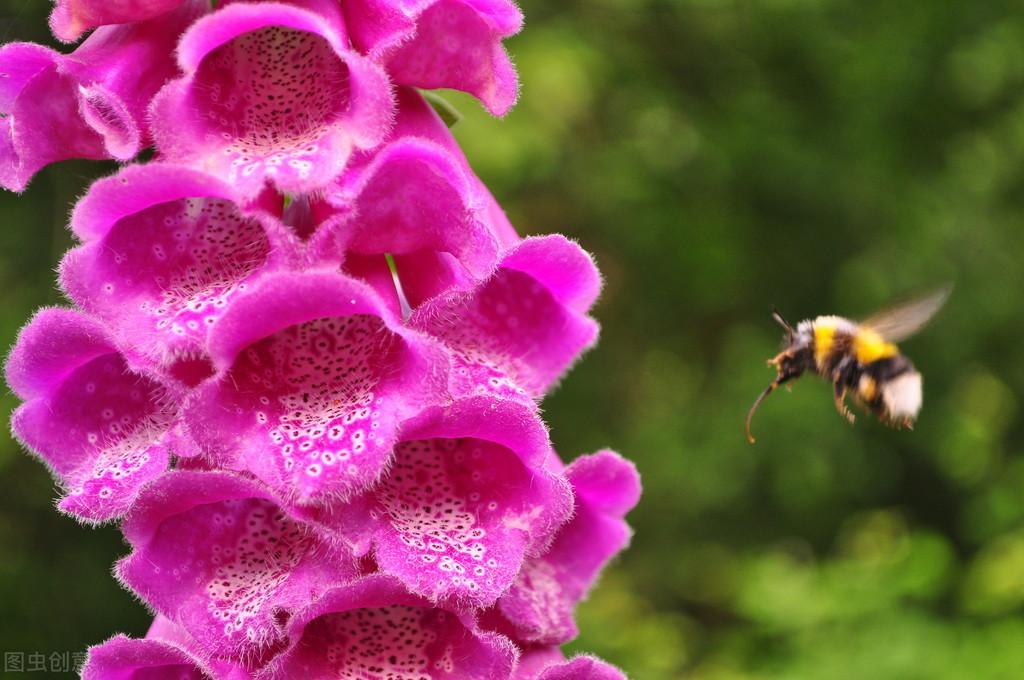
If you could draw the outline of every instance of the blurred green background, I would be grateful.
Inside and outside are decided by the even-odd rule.
[[[636,538],[579,612],[583,634],[570,648],[596,651],[640,680],[1024,678],[1024,464],[1020,402],[1024,380],[1024,11],[1019,2],[832,0],[523,0],[528,28],[508,44],[522,75],[522,101],[505,120],[492,120],[465,97],[452,97],[466,117],[454,128],[469,157],[523,233],[566,232],[596,254],[607,284],[596,314],[603,324],[603,339],[544,405],[555,443],[567,458],[609,445],[635,460],[645,479],[645,496],[631,518]],[[148,615],[108,574],[113,560],[126,551],[115,528],[87,529],[53,511],[54,484],[44,469],[8,439],[0,447],[0,634],[4,649],[79,650],[118,631],[143,634]],[[768,316],[772,304],[793,320],[828,313],[862,316],[893,299],[949,281],[957,285],[949,304],[928,330],[903,345],[925,376],[925,408],[915,431],[893,432],[862,416],[852,430],[833,410],[828,385],[809,378],[767,400],[756,420],[757,446],[746,444],[741,425],[749,404],[774,374],[763,362],[777,351],[780,333]],[[66,163],[42,172],[24,196],[0,195],[0,330],[7,345],[36,306],[59,303],[52,270],[69,241],[63,226],[72,201],[105,164]],[[44,40],[46,2],[0,1],[3,38]]]

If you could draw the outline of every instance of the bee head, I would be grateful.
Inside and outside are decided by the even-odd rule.
[[[799,377],[808,368],[807,359],[808,349],[799,345],[794,343],[774,357],[769,360],[769,364],[775,367],[777,371],[777,382],[780,383]]]
[[[769,364],[775,367],[778,373],[777,382],[781,383],[799,376],[812,365],[808,361],[812,359],[811,350],[811,329],[804,322],[794,328],[781,314],[777,309],[773,309],[773,319],[784,329],[786,334],[783,340],[783,349],[779,354],[769,360]]]
[[[811,336],[810,328],[803,323],[795,329],[775,308],[773,312],[773,319],[783,327],[786,332],[783,350],[767,362],[776,368],[777,376],[755,401],[747,415],[746,430],[748,441],[755,443],[750,428],[752,418],[760,403],[779,386],[799,376],[809,368],[813,366],[813,353],[810,340]]]

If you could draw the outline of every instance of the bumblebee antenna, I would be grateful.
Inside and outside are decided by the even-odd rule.
[[[749,410],[746,420],[746,435],[749,443],[753,445],[756,441],[751,432],[751,422],[754,414],[764,399],[769,395],[782,383],[777,377],[757,398]]]
[[[772,318],[781,326],[786,330],[788,334],[792,336],[796,334],[795,330],[788,321],[784,318],[776,307],[772,307]]]

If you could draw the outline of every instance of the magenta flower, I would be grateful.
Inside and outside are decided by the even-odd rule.
[[[558,235],[529,238],[506,251],[493,275],[472,289],[438,294],[416,310],[409,324],[442,340],[451,354],[450,388],[453,394],[491,394],[511,399],[540,399],[575,359],[596,341],[598,326],[586,313],[600,290],[600,278],[589,256],[572,242]],[[444,279],[431,271],[433,263],[398,262],[405,290],[415,305]]]
[[[148,678],[152,680],[204,680],[211,677],[220,680],[252,680],[252,675],[242,667],[230,661],[209,657],[200,651],[195,642],[184,630],[162,617],[157,615],[145,639],[139,640],[120,635],[90,649],[86,662],[81,671],[81,680],[109,680],[125,678]]]
[[[443,354],[427,338],[403,326],[365,283],[332,272],[280,273],[265,278],[253,290],[237,297],[211,330],[208,348],[218,375],[199,389],[184,414],[191,432],[207,456],[218,465],[252,473],[290,501],[300,505],[322,505],[349,498],[376,481],[389,463],[400,422],[422,407],[445,399],[443,377],[448,368]]]
[[[122,528],[133,552],[118,564],[117,572],[120,579],[156,611],[190,632],[204,653],[239,659],[250,665],[284,641],[281,621],[332,586],[350,581],[358,574],[353,556],[336,543],[318,535],[310,526],[289,515],[264,487],[246,478],[222,472],[174,471],[157,480],[139,497]]]
[[[279,220],[256,205],[245,209],[235,203],[232,188],[218,179],[188,168],[159,164],[129,167],[112,177],[97,181],[75,208],[70,227],[85,244],[69,252],[61,265],[61,281],[71,300],[104,320],[131,350],[135,364],[167,372],[191,383],[205,374],[191,375],[206,357],[206,337],[211,326],[226,309],[230,300],[263,274],[281,268],[298,256],[293,236]]]
[[[320,223],[310,241],[310,257],[316,261],[347,261],[349,271],[367,259],[382,259],[386,253],[399,259],[426,253],[446,258],[466,280],[476,281],[489,274],[496,264],[499,246],[484,208],[483,199],[468,177],[463,162],[443,146],[418,136],[396,134],[374,152],[358,155],[346,170],[327,190],[317,206]],[[378,292],[392,298],[395,286],[386,284]]]
[[[353,39],[360,50],[383,62],[394,80],[399,84],[424,88],[450,88],[465,91],[479,98],[493,115],[503,115],[515,104],[519,86],[515,71],[500,41],[518,32],[522,25],[522,14],[511,0],[354,0],[344,5],[351,23]]]
[[[533,648],[524,652],[511,680],[625,680],[625,675],[618,669],[592,656],[582,655],[567,661],[562,653],[556,648]]]
[[[320,195],[304,206],[299,233],[309,234],[308,257],[315,262],[340,262],[347,273],[367,281],[396,314],[403,312],[403,303],[417,305],[425,299],[445,291],[471,288],[493,273],[501,249],[520,240],[487,189],[473,173],[444,123],[420,95],[407,88],[400,88],[396,124],[385,143],[373,151],[357,153],[344,173]],[[384,255],[392,255],[401,280],[401,292],[396,287]]]
[[[131,160],[148,142],[149,134],[146,112],[149,101],[166,80],[178,73],[171,53],[179,35],[206,7],[204,0],[189,0],[174,11],[151,21],[99,29],[68,56],[32,43],[11,43],[0,48],[0,126],[0,186],[17,191],[23,190],[33,175],[48,163],[74,158]]]
[[[506,638],[478,630],[471,616],[458,611],[438,608],[428,601],[407,593],[398,581],[386,576],[372,575],[333,590],[291,619],[287,629],[293,646],[272,662],[260,677],[269,679],[307,678],[311,680],[326,680],[330,678],[426,678],[439,680],[508,678],[516,660],[516,650]]]
[[[16,394],[27,401],[12,416],[13,433],[49,467],[66,493],[57,507],[88,522],[100,522],[120,516],[127,510],[141,485],[166,469],[173,443],[171,428],[177,415],[171,393],[157,379],[132,372],[105,329],[95,321],[76,312],[63,309],[44,309],[23,329],[7,363],[7,381]]]
[[[516,581],[498,602],[498,610],[506,621],[498,627],[508,630],[514,639],[533,644],[556,645],[569,641],[578,634],[573,615],[574,606],[583,599],[607,561],[628,545],[631,532],[623,517],[639,501],[640,489],[639,477],[634,465],[608,450],[576,459],[564,472],[575,493],[575,507],[572,519],[562,527],[553,544],[544,554],[529,561],[518,572]]]
[[[622,672],[587,655],[567,660],[557,647],[577,635],[574,609],[631,534],[624,520],[641,490],[634,466],[608,450],[564,464],[553,450],[538,404],[599,334],[589,312],[602,285],[591,255],[562,235],[520,238],[441,120],[414,87],[453,87],[475,94],[492,113],[503,114],[514,101],[518,83],[501,41],[519,29],[523,17],[509,0],[232,0],[211,13],[203,0],[58,0],[50,22],[60,39],[91,35],[71,56],[26,43],[0,47],[0,109],[7,134],[0,145],[0,184],[18,190],[45,163],[71,157],[131,159],[153,137],[157,158],[95,182],[73,210],[70,227],[80,242],[61,261],[60,282],[75,308],[42,310],[26,325],[7,361],[8,384],[24,401],[11,419],[15,435],[51,469],[63,492],[58,508],[90,523],[119,519],[130,549],[114,572],[157,616],[145,640],[118,635],[92,648],[81,674],[86,680],[357,678],[436,680],[620,680]]]
[[[572,495],[566,480],[549,468],[553,454],[543,425],[531,409],[499,399],[477,397],[426,410],[405,423],[386,475],[366,494],[347,506],[333,507],[330,519],[322,517],[349,535],[358,554],[366,553],[372,543],[372,554],[381,571],[395,576],[411,591],[432,600],[477,609],[493,604],[511,585],[527,556],[542,554],[571,513]]]
[[[63,42],[73,42],[79,39],[82,34],[92,29],[107,25],[142,21],[157,17],[189,0],[56,0],[56,5],[50,17],[50,25],[53,32]]]
[[[491,193],[483,183],[474,173],[451,132],[432,107],[413,88],[401,87],[397,89],[398,112],[391,137],[413,137],[431,141],[446,150],[455,163],[458,164],[472,189],[474,199],[473,204],[481,213],[482,218],[491,228],[500,246],[509,247],[521,239]]]
[[[306,192],[324,187],[342,171],[353,149],[376,146],[388,131],[393,114],[392,95],[384,69],[349,46],[347,30],[338,2],[330,0],[295,0],[289,4],[275,2],[233,3],[194,23],[178,45],[178,62],[185,76],[165,86],[151,104],[157,148],[166,160],[187,164],[222,178],[247,197],[256,195],[268,179],[284,192]]]

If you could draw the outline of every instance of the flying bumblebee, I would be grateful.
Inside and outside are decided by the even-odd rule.
[[[856,322],[837,316],[822,316],[801,322],[794,328],[775,310],[772,317],[786,330],[785,349],[768,362],[777,369],[777,376],[754,402],[746,418],[746,434],[750,444],[756,441],[751,433],[751,420],[760,403],[779,386],[801,376],[806,371],[812,371],[833,384],[834,403],[838,412],[852,424],[856,418],[846,405],[847,392],[852,392],[855,400],[885,423],[895,427],[912,427],[922,404],[922,378],[909,359],[900,353],[895,343],[909,337],[926,325],[948,298],[951,288],[947,286],[928,295],[883,311],[861,322]]]

